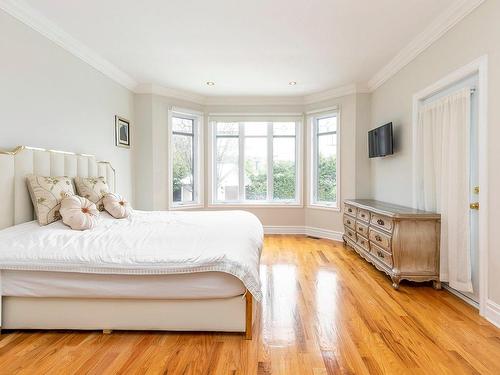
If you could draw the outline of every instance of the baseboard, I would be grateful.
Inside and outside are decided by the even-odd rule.
[[[305,227],[301,226],[264,226],[264,233],[267,234],[306,234],[305,231]]]
[[[342,241],[343,232],[339,232],[320,228],[301,226],[264,226],[264,234],[298,234],[307,235],[315,237],[337,241]]]
[[[500,328],[500,305],[493,301],[488,299],[486,302],[486,305],[484,317],[490,322],[496,326]]]

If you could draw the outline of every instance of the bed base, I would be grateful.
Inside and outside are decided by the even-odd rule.
[[[109,333],[113,330],[141,330],[188,331],[242,332],[248,340],[252,340],[252,330],[254,311],[253,296],[247,291],[244,295],[221,299],[174,300],[126,299],[61,298],[15,297],[0,297],[0,329],[32,329],[101,330],[105,333]]]

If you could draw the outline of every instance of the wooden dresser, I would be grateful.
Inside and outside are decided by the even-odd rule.
[[[433,281],[435,289],[441,289],[439,278],[439,262],[440,218],[439,214],[414,209],[373,200],[356,199],[344,201],[344,242],[377,268],[390,276],[395,289],[399,289],[399,284],[402,279],[414,281]]]

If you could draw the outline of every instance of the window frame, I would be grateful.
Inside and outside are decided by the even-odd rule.
[[[209,144],[210,148],[209,152],[210,158],[208,179],[210,188],[209,195],[209,202],[208,207],[262,207],[299,208],[303,207],[302,198],[302,137],[303,115],[294,114],[285,117],[273,115],[264,115],[256,117],[253,115],[240,115],[236,117],[231,117],[217,116],[209,118],[209,129],[210,137]],[[244,162],[245,158],[244,147],[245,138],[266,138],[267,142],[267,201],[257,200],[217,201],[217,179],[215,175],[217,168],[216,162],[217,142],[217,137],[237,138],[239,146],[238,162],[239,176],[239,197],[244,196]],[[295,122],[295,136],[287,136],[295,138],[295,188],[296,192],[295,200],[278,200],[274,201],[269,199],[272,195],[273,183],[272,173],[273,167],[273,143],[274,137],[287,137],[285,136],[275,136],[272,131],[274,122]],[[246,136],[244,132],[244,122],[267,122],[268,132],[265,136],[254,135]],[[217,136],[217,122],[235,122],[239,124],[239,131],[238,135],[228,136]]]
[[[188,109],[172,108],[168,113],[168,200],[168,210],[178,210],[204,207],[204,191],[203,156],[204,152],[203,147],[203,113]],[[193,192],[194,200],[189,202],[173,202],[173,136],[175,132],[173,130],[173,118],[179,118],[193,121]]]
[[[308,207],[312,208],[336,211],[340,211],[341,193],[341,175],[340,171],[341,167],[341,120],[340,109],[336,108],[325,111],[320,111],[311,115],[308,122],[310,127],[309,131],[310,143],[309,161]],[[336,138],[336,183],[337,189],[335,202],[321,201],[317,200],[318,176],[318,157],[319,153],[318,142],[319,135],[325,135],[327,134],[335,134]],[[333,117],[337,117],[337,128],[335,132],[329,132],[318,134],[318,125],[320,120]]]

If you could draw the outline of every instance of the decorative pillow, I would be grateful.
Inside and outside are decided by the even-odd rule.
[[[104,196],[103,201],[104,206],[105,210],[115,218],[119,219],[128,217],[132,213],[132,209],[130,205],[121,195],[114,193],[109,193]]]
[[[110,192],[110,190],[104,178],[105,177],[91,177],[85,178],[79,177],[75,177],[74,179],[77,191],[79,195],[88,199],[96,205],[99,211],[104,211],[104,206],[102,201],[104,196],[105,195]]]
[[[75,195],[67,195],[61,202],[60,213],[62,217],[62,221],[73,229],[76,230],[83,230],[92,229],[97,223],[99,215],[99,211],[97,209],[95,204],[86,198]]]
[[[28,175],[26,178],[29,192],[31,197],[37,218],[40,225],[46,225],[61,219],[60,210],[60,203],[65,194],[74,195],[75,193],[74,188],[70,178],[65,176],[55,177]]]

